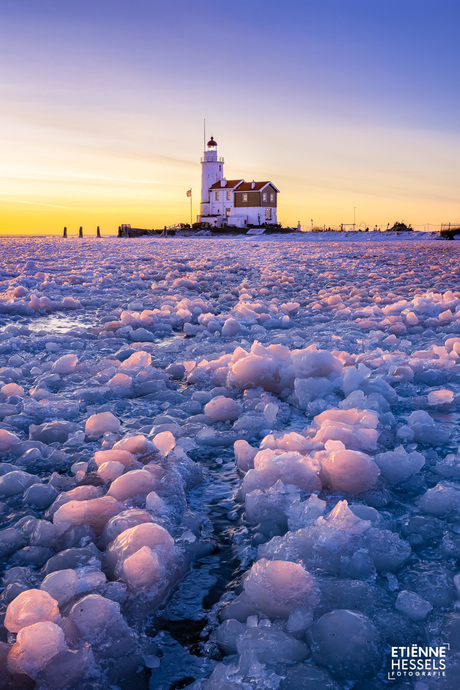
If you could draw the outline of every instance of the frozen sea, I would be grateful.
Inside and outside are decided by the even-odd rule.
[[[0,687],[15,690],[180,690],[266,690],[457,690],[460,686],[460,427],[460,243],[413,235],[408,239],[363,234],[359,237],[310,236],[171,239],[0,238]]]

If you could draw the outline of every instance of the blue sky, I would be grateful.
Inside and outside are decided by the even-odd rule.
[[[7,143],[0,169],[5,184],[0,205],[3,232],[19,231],[24,223],[58,230],[68,208],[69,216],[109,226],[132,220],[150,227],[176,221],[189,212],[184,191],[192,185],[198,214],[203,119],[219,143],[219,153],[226,158],[226,175],[273,180],[281,190],[279,216],[282,222],[349,223],[350,209],[357,207],[358,220],[368,225],[383,224],[404,217],[415,224],[460,220],[458,159],[459,149],[459,4],[450,0],[362,0],[234,3],[133,0],[129,3],[98,0],[69,3],[46,0],[2,0],[0,121]]]

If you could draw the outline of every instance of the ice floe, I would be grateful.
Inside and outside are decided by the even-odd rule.
[[[0,267],[0,541],[2,637],[0,651],[7,687],[43,690],[86,687],[190,688],[194,690],[237,688],[335,690],[385,690],[391,646],[451,644],[445,678],[398,679],[400,690],[455,690],[458,683],[458,630],[460,474],[459,451],[460,274],[456,245],[423,241],[320,241],[316,238],[240,238],[59,240],[55,239],[4,239]]]

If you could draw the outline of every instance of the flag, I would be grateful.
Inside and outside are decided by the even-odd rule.
[[[192,189],[190,189],[186,192],[186,196],[188,197],[191,197],[192,193]]]

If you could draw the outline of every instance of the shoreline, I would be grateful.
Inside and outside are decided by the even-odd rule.
[[[116,234],[104,234],[100,237],[92,234],[85,235],[81,238],[76,234],[64,238],[60,235],[6,234],[0,235],[0,239],[31,239],[72,241],[113,239],[130,240],[144,240],[148,239],[163,240],[179,239],[184,240],[192,239],[215,240],[231,240],[270,241],[296,241],[312,243],[323,242],[363,242],[367,243],[378,242],[409,242],[441,240],[445,242],[447,238],[440,236],[439,232],[427,232],[415,231],[411,233],[373,232],[313,232],[272,233],[257,235],[198,232],[194,233],[179,231],[166,237],[159,235],[143,235],[135,237],[120,237]],[[453,238],[460,239],[460,235]]]

